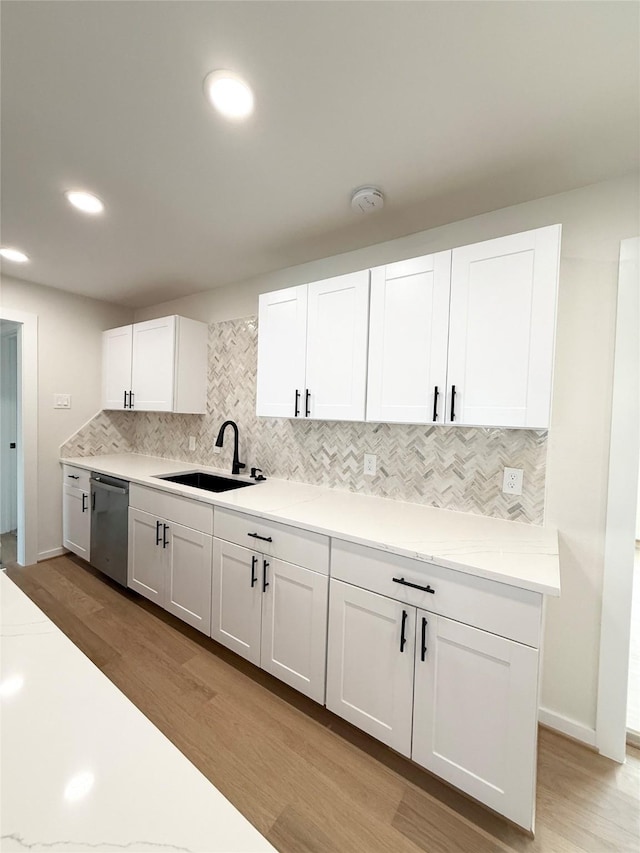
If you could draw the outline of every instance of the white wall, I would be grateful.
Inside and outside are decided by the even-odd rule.
[[[38,554],[41,559],[62,546],[61,494],[61,478],[59,462],[59,446],[100,409],[101,387],[101,330],[132,322],[131,309],[45,287],[3,277],[0,283],[0,307],[38,315]],[[54,410],[52,397],[56,393],[69,393],[73,397],[71,410]]]
[[[139,320],[175,313],[210,322],[256,314],[259,293],[393,261],[555,223],[563,225],[554,400],[547,465],[546,522],[560,529],[562,596],[548,607],[542,705],[551,713],[546,716],[551,723],[557,715],[569,722],[563,728],[594,742],[602,586],[616,289],[620,240],[640,233],[638,175],[634,175],[514,206],[354,252],[271,273],[248,282],[158,305],[135,313]]]

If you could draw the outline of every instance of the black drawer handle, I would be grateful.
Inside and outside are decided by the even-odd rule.
[[[423,586],[407,581],[403,578],[397,578],[393,577],[393,582],[413,588],[418,589],[425,592],[435,594],[435,590],[429,586],[431,585]]]
[[[257,575],[255,570],[257,565],[258,559],[256,556],[252,556],[251,575],[251,588],[253,588],[257,582]]]
[[[163,549],[167,547],[169,543],[167,538],[166,537],[167,532],[169,529],[169,525],[165,524],[163,524],[163,543],[162,541]]]
[[[299,390],[295,389],[295,395],[294,416],[296,419],[299,415],[299,408],[300,394]]]
[[[79,475],[67,475],[67,477],[75,480],[79,479]]]
[[[406,626],[406,622],[408,615],[407,611],[403,610],[402,617],[401,633],[400,644],[400,652],[403,653],[404,651],[404,647],[407,641],[406,639],[405,630]]]
[[[421,661],[425,661],[427,653],[427,643],[426,639],[427,633],[427,628],[428,624],[427,619],[423,617],[422,619],[421,654]]]
[[[156,546],[160,544],[161,540],[161,536],[160,531],[162,525],[162,521],[156,521],[156,540],[155,542]]]
[[[452,384],[451,391],[451,406],[450,419],[452,423],[455,419],[455,408],[456,386]]]
[[[247,535],[250,537],[261,540],[261,541],[272,542],[272,537],[265,537],[260,535],[256,533],[248,533]]]
[[[438,386],[436,385],[434,388],[434,394],[433,415],[432,419],[434,422],[438,420],[437,405],[439,394]]]
[[[263,593],[266,592],[267,587],[269,586],[269,582],[267,580],[267,570],[270,564],[263,558]]]

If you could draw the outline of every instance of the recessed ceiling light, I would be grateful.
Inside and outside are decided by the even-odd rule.
[[[208,74],[204,82],[205,93],[214,107],[227,118],[236,119],[244,118],[251,114],[253,110],[254,100],[252,90],[236,73],[226,70],[217,70]]]
[[[14,248],[4,247],[0,249],[0,256],[5,259],[17,263],[24,263],[30,260],[29,259],[28,256],[22,252]]]
[[[97,196],[85,191],[67,191],[65,195],[70,204],[85,213],[93,215],[103,212],[104,208],[104,204]]]

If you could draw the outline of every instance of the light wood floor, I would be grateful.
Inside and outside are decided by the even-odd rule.
[[[129,591],[122,591],[74,557],[61,557],[24,569],[10,567],[7,573],[88,656],[282,853],[491,853],[495,851],[620,853],[639,850],[640,752],[630,749],[627,763],[622,767],[548,730],[540,730],[537,833],[534,840],[325,710]]]

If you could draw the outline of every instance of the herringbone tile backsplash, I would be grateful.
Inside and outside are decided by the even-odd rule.
[[[182,415],[135,412],[101,412],[60,448],[64,457],[123,452],[135,452],[224,468],[231,468],[232,445],[230,433],[221,454],[212,453],[218,428],[227,417],[239,423],[241,458],[248,465],[262,468],[265,475],[456,510],[538,524],[543,522],[547,432],[543,431],[317,421],[259,418],[255,414],[257,351],[257,319],[253,317],[209,325],[208,415]],[[524,468],[524,494],[515,498],[501,493],[503,467]],[[377,454],[377,476],[363,477],[363,453]],[[188,436],[195,436],[197,451],[188,451]]]

